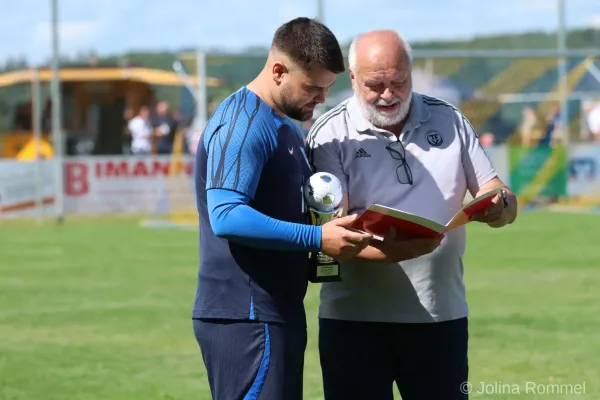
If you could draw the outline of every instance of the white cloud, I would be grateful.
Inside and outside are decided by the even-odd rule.
[[[315,10],[310,10],[310,15],[305,14],[307,13],[306,7],[302,7],[301,4],[293,2],[283,2],[278,8],[278,17],[282,22],[291,20],[300,16],[312,17],[316,17],[317,11],[315,6]],[[326,13],[326,10],[323,11]]]
[[[558,5],[556,1],[546,0],[525,0],[527,1],[519,0],[521,1],[516,1],[514,9],[517,11],[521,10],[524,11],[547,12],[551,12],[556,13],[558,10]]]
[[[65,21],[59,23],[59,40],[61,52],[68,53],[83,49],[88,49],[94,45],[95,40],[101,32],[101,24],[93,21]],[[41,22],[35,26],[34,35],[34,42],[36,46],[50,45],[52,40],[51,35],[51,25],[47,22]]]
[[[600,14],[596,14],[598,15],[593,15],[589,17],[586,21],[585,25],[589,27],[596,28],[600,29]]]
[[[232,0],[226,1],[170,0],[166,2],[150,2],[146,0],[59,0],[60,46],[62,53],[71,54],[93,48],[103,55],[138,49],[174,50],[194,46],[221,47],[240,49],[251,45],[268,46],[275,29],[285,21],[298,16],[316,16],[316,1],[302,2],[295,0]],[[490,2],[475,0],[422,0],[418,2],[400,2],[396,0],[324,0],[325,22],[342,42],[363,31],[386,28],[398,30],[410,40],[445,39],[467,38],[479,34],[486,34],[554,29],[557,23],[556,0],[509,0]],[[47,59],[51,47],[49,2],[34,0],[4,1],[0,37],[7,37],[0,47],[0,63],[9,57],[23,54],[31,61]],[[600,28],[599,0],[568,0],[567,5],[567,19],[569,27],[588,26]]]

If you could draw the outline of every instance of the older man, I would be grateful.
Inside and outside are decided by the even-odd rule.
[[[517,212],[516,198],[498,177],[473,128],[459,110],[441,100],[413,92],[411,76],[411,48],[399,35],[390,31],[373,31],[360,36],[350,45],[349,70],[355,96],[328,112],[313,125],[307,141],[310,159],[317,171],[332,172],[342,181],[345,193],[343,204],[347,213],[359,213],[375,202],[424,216],[445,223],[460,209],[467,192],[475,196],[501,186],[506,187],[494,199],[492,206],[473,219],[497,228],[513,222]],[[396,238],[366,247],[355,260],[344,261],[342,266],[343,282],[323,284],[321,292],[319,345],[326,399],[392,399],[394,381],[404,400],[450,400],[467,398],[460,386],[468,377],[467,349],[468,345],[467,306],[463,276],[463,256],[466,244],[465,229],[460,228],[447,233],[442,240],[402,241],[402,231],[395,234]]]

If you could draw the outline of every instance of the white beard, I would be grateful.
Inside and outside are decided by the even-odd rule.
[[[389,102],[380,99],[374,104],[367,103],[359,94],[355,93],[355,95],[361,108],[364,117],[375,126],[383,127],[395,125],[401,122],[409,113],[412,96],[412,90],[405,102],[398,97],[395,97]],[[378,105],[393,105],[400,102],[400,106],[396,114],[391,114],[379,111],[376,107]]]

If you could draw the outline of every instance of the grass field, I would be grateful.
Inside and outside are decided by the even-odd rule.
[[[75,399],[80,400],[104,399],[150,400],[155,399],[211,399],[201,360],[191,329],[190,311],[194,293],[197,261],[197,233],[184,231],[141,229],[133,219],[70,219],[64,227],[48,223],[40,227],[33,222],[0,222],[0,399],[37,400]],[[484,381],[488,394],[474,394],[471,398],[492,399],[600,399],[600,216],[570,214],[528,213],[521,216],[516,225],[498,231],[474,224],[468,228],[468,248],[465,264],[468,295],[471,309],[470,328],[470,352],[471,380],[476,392]],[[310,325],[305,374],[305,399],[322,399],[316,339],[317,286],[312,285],[306,300]],[[525,393],[527,381],[545,385],[550,383],[585,384],[585,395],[555,394]]]

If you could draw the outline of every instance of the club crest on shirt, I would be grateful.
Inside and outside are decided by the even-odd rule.
[[[426,133],[427,140],[429,144],[433,147],[438,147],[442,145],[443,143],[443,138],[442,134],[438,131],[434,130],[431,130]]]

